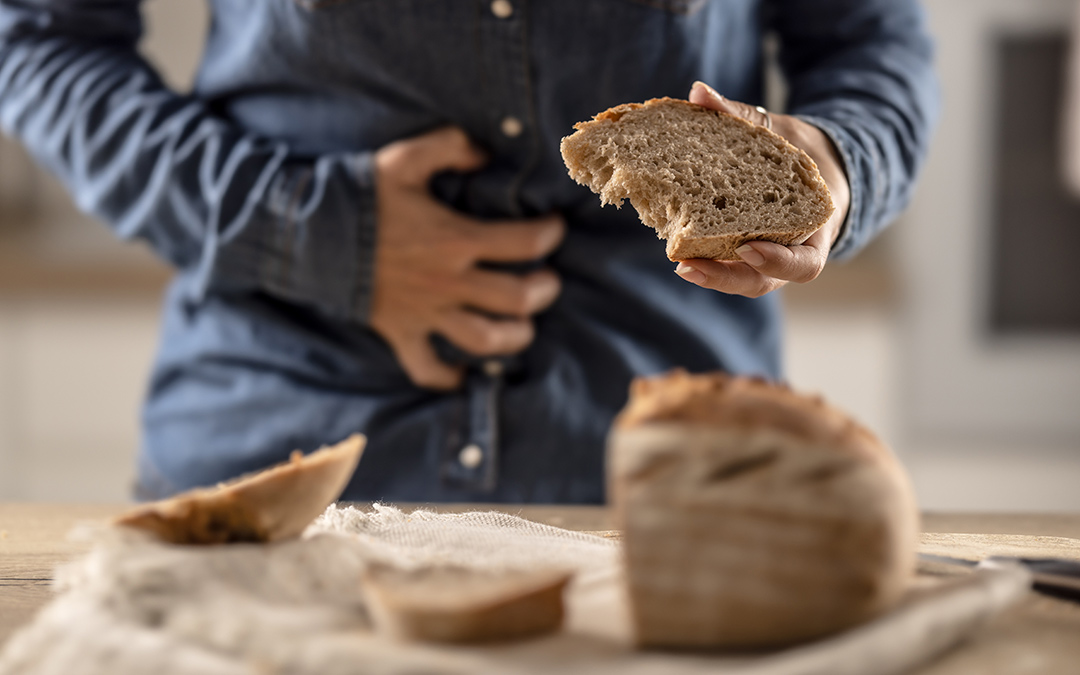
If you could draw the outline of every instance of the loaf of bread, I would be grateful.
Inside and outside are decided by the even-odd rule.
[[[545,634],[560,628],[564,615],[563,593],[572,573],[555,570],[493,572],[453,567],[443,567],[408,571],[386,566],[373,566],[363,576],[363,586],[369,610],[378,631],[397,639],[445,643],[473,643],[517,639]]]
[[[637,640],[643,646],[746,648],[778,647],[816,638],[856,625],[888,609],[902,597],[914,569],[919,515],[905,472],[889,450],[870,432],[818,397],[808,397],[758,379],[730,377],[722,374],[691,375],[680,371],[633,383],[630,401],[618,417],[609,439],[609,490],[618,526],[624,530],[630,601]]]
[[[739,260],[735,250],[749,240],[765,240],[787,245],[801,243],[828,220],[834,209],[831,196],[812,158],[777,134],[744,119],[676,99],[664,98],[617,106],[575,125],[576,132],[561,141],[561,152],[571,177],[600,195],[602,203],[619,205],[628,198],[643,222],[657,231],[659,238],[667,240],[667,255],[672,261],[699,258]]]
[[[165,541],[178,544],[208,544],[275,541],[297,536],[341,494],[357,466],[366,441],[364,435],[356,434],[336,445],[320,449],[306,456],[296,450],[287,463],[210,488],[195,489],[162,501],[145,504],[119,516],[115,524],[147,531]]]

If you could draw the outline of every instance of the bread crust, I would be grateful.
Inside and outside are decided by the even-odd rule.
[[[115,524],[145,531],[167,542],[177,544],[210,544],[275,541],[297,536],[340,495],[357,466],[366,441],[364,435],[356,434],[338,444],[320,449],[306,456],[298,451],[293,453],[288,462],[209,488],[198,488],[167,499],[140,506],[116,517]]]
[[[624,530],[631,607],[638,642],[644,646],[754,648],[783,646],[819,637],[853,626],[888,609],[901,597],[913,572],[919,518],[910,486],[900,464],[873,434],[821,399],[761,380],[719,374],[692,375],[680,371],[634,382],[630,401],[616,420],[609,441],[609,491],[618,527]]]
[[[673,422],[727,430],[738,429],[750,431],[768,429],[790,434],[796,441],[833,447],[836,452],[848,454],[864,460],[894,461],[893,456],[877,437],[843,411],[827,402],[822,396],[801,394],[782,384],[773,383],[758,377],[735,376],[721,372],[691,374],[681,368],[656,377],[635,379],[631,384],[630,399],[614,421],[614,428],[624,430],[659,422]]]
[[[573,574],[562,570],[505,571],[476,570],[454,567],[439,567],[408,571],[380,565],[369,568],[363,576],[362,581],[369,607],[378,630],[394,639],[444,643],[476,643],[511,640],[537,636],[557,630],[565,615],[563,593]]]
[[[767,241],[786,246],[802,244],[819,228],[807,229],[785,233],[751,233],[706,237],[684,237],[676,235],[667,240],[666,249],[667,257],[673,262],[693,259],[734,260],[742,260],[735,251],[748,241]]]

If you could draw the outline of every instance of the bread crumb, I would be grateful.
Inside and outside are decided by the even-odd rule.
[[[673,261],[697,258],[741,260],[735,251],[747,241],[764,240],[786,245],[801,243],[829,220],[835,206],[813,160],[778,134],[740,118],[675,99],[661,98],[638,104],[623,104],[575,125],[575,133],[561,140],[560,151],[571,177],[600,195],[602,204],[619,205],[628,198],[644,224],[653,228],[666,243],[667,256]]]
[[[0,530],[0,539],[6,540],[8,537],[8,531],[6,530]]]

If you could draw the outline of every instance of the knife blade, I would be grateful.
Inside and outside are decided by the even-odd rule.
[[[919,558],[925,561],[968,567],[991,567],[1004,564],[1019,564],[1025,567],[1033,574],[1033,589],[1041,593],[1062,599],[1080,602],[1080,561],[1060,558],[1031,558],[1007,556],[992,556],[979,561],[936,554],[920,553]]]

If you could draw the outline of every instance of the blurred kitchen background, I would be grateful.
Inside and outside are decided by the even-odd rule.
[[[1080,511],[1080,200],[1065,187],[1066,139],[1074,139],[1080,168],[1080,136],[1064,123],[1073,118],[1080,130],[1080,105],[1067,113],[1069,40],[1075,0],[926,0],[936,37],[945,111],[916,199],[906,216],[854,262],[831,267],[815,283],[785,291],[789,309],[787,355],[790,382],[798,389],[818,390],[875,429],[894,447],[911,472],[923,508],[980,511]],[[37,169],[14,142],[0,137],[0,500],[111,501],[127,499],[138,435],[138,408],[156,341],[159,296],[170,274],[141,245],[118,243],[107,228],[79,214],[53,179]],[[187,0],[147,0],[145,52],[175,87],[187,88],[196,65],[207,20],[205,5]]]

